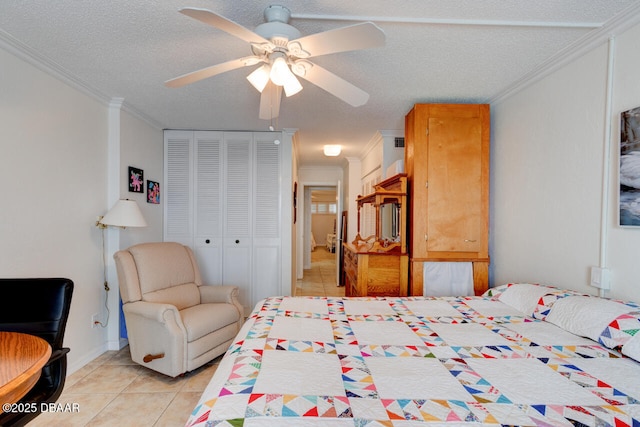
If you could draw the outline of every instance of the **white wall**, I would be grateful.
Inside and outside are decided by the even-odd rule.
[[[5,51],[0,49],[3,77],[0,81],[0,126],[3,136],[0,140],[0,182],[2,206],[0,210],[0,277],[69,277],[75,284],[71,308],[64,344],[70,347],[69,363],[86,362],[103,351],[106,334],[101,328],[90,328],[91,314],[100,312],[103,303],[100,231],[95,226],[96,216],[104,213],[106,206],[106,185],[107,109],[105,105],[69,87]]]
[[[333,233],[336,216],[335,214],[312,214],[311,223],[311,230],[314,236],[317,246],[326,246],[326,240],[327,235]]]
[[[363,151],[360,157],[361,161],[361,180],[363,184],[371,179],[370,176],[374,178],[374,183],[377,183],[378,181],[383,179],[384,173],[382,168],[384,148],[384,141],[382,135],[378,132],[376,132],[371,139]],[[370,193],[368,188],[364,193],[362,188],[358,189],[360,195],[365,195]]]
[[[357,226],[358,216],[356,199],[361,192],[362,186],[361,172],[362,166],[360,158],[348,157],[344,168],[344,177],[343,210],[348,210],[347,219],[347,242],[352,242],[355,238],[357,234]]]
[[[312,213],[311,218],[311,231],[315,239],[317,246],[326,246],[327,235],[334,233],[334,227],[336,224],[336,213]],[[313,203],[336,204],[336,195],[335,191],[331,192],[332,191],[327,192],[326,190],[317,192],[313,191],[313,186],[311,193]]]
[[[131,199],[136,201],[148,225],[147,227],[121,229],[111,228],[107,231],[111,238],[106,257],[108,266],[109,278],[112,291],[109,296],[109,306],[113,324],[109,326],[108,337],[108,350],[118,350],[128,342],[121,338],[127,336],[124,318],[120,307],[119,288],[113,255],[116,250],[127,248],[138,243],[162,241],[163,219],[163,191],[164,187],[163,172],[163,133],[161,129],[151,127],[144,121],[125,111],[120,111],[118,127],[110,123],[112,130],[118,133],[118,137],[113,141],[119,154],[109,169],[109,183],[117,188],[117,198]],[[128,181],[128,169],[130,165],[143,170],[144,185],[145,189],[143,193],[137,193],[129,192]],[[147,203],[147,183],[148,179],[160,183],[160,204]]]
[[[622,228],[618,226],[618,202],[619,186],[618,177],[620,129],[620,113],[629,109],[640,106],[640,80],[638,76],[640,68],[640,52],[637,47],[640,39],[640,23],[616,38],[615,45],[615,65],[613,73],[612,124],[613,143],[611,149],[611,157],[610,192],[611,196],[609,221],[607,225],[607,238],[605,244],[607,265],[611,270],[613,276],[611,295],[629,298],[640,302],[640,228]]]
[[[0,60],[4,75],[0,82],[0,127],[3,133],[0,144],[0,277],[69,277],[75,285],[64,344],[72,349],[68,357],[70,374],[107,350],[108,328],[91,328],[91,314],[104,314],[105,294],[103,286],[102,247],[101,231],[95,225],[96,217],[105,213],[109,208],[107,185],[113,178],[107,162],[110,126],[108,101],[74,88],[0,46]],[[135,151],[145,152],[145,161],[141,164],[162,181],[162,133],[127,113],[122,113],[120,142],[121,162],[137,161]],[[161,213],[150,212],[140,203],[151,226],[138,236],[130,235],[121,239],[123,244],[161,237]],[[111,315],[110,326],[117,322],[117,307],[110,302]],[[117,282],[111,281],[112,295],[117,296]]]
[[[640,229],[622,229],[617,226],[617,176],[619,132],[617,124],[620,112],[640,105],[640,80],[636,77],[640,66],[640,52],[637,48],[640,27],[636,26],[617,37],[613,52],[614,60],[611,113],[607,114],[609,48],[606,41],[542,79],[492,106],[491,191],[491,285],[517,281],[549,284],[597,295],[597,289],[588,286],[590,267],[600,265],[610,268],[613,276],[611,289],[607,296],[640,301],[638,249],[640,245]],[[610,118],[613,124],[611,145],[607,125]]]
[[[163,192],[165,188],[163,178],[163,134],[162,130],[150,126],[145,122],[125,111],[121,116],[121,131],[120,174],[122,178],[120,184],[120,192],[121,198],[136,199],[149,227],[124,230],[121,234],[120,247],[125,248],[138,243],[145,242],[162,241],[163,217]],[[144,170],[145,187],[148,179],[160,183],[160,204],[151,204],[146,201],[147,192],[141,193],[128,192],[128,184],[127,175],[129,166],[137,167]]]

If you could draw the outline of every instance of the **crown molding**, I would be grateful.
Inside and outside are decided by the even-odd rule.
[[[544,62],[495,96],[488,99],[487,102],[493,105],[501,102],[531,85],[541,80],[597,47],[608,43],[609,39],[624,32],[633,26],[640,23],[640,2],[635,2],[624,10],[608,21],[601,27],[591,31]]]
[[[59,64],[23,43],[5,31],[0,29],[0,47],[10,53],[45,73],[59,80],[69,86],[107,106],[110,106],[113,99],[118,99],[108,95],[80,79],[72,73]],[[154,128],[163,129],[162,125],[148,116],[122,101],[122,110],[138,118]]]

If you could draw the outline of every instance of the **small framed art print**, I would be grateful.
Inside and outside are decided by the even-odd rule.
[[[129,166],[128,170],[129,178],[129,192],[144,193],[144,182],[143,171],[144,170]]]
[[[147,202],[153,204],[160,204],[160,184],[157,182],[151,180],[147,180]]]

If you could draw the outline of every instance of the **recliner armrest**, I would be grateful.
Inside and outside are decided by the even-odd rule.
[[[237,286],[227,285],[202,285],[197,288],[200,290],[201,303],[224,303],[235,304],[239,295],[239,289]]]
[[[163,303],[155,303],[143,301],[138,301],[134,302],[123,304],[123,312],[128,313],[135,314],[163,324],[164,324],[166,319],[165,315],[169,312],[172,313],[174,319],[180,319],[180,315],[178,310],[174,305]]]

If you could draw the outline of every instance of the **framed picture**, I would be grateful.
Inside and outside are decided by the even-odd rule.
[[[620,226],[640,226],[640,107],[621,112],[621,119],[620,130],[621,134],[620,143],[620,166],[619,179],[620,187],[619,206]]]
[[[160,184],[157,182],[151,180],[147,180],[147,202],[150,203],[155,204],[159,204],[160,202]]]
[[[144,193],[144,184],[143,171],[144,170],[129,166],[128,170],[129,178],[129,192]]]

